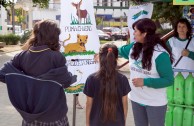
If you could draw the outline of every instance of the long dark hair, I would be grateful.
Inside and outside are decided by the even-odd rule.
[[[54,51],[59,51],[60,47],[59,40],[60,30],[55,22],[51,20],[44,20],[37,22],[34,26],[32,33],[29,39],[28,40],[29,44],[33,46],[37,46],[48,45],[49,48]]]
[[[137,60],[139,58],[141,53],[142,53],[142,68],[145,69],[150,70],[152,65],[151,59],[152,59],[154,48],[154,46],[158,44],[160,45],[169,53],[171,62],[172,64],[173,60],[172,53],[166,45],[155,32],[156,30],[156,26],[154,22],[150,19],[146,18],[136,21],[132,26],[134,30],[134,26],[135,27],[142,33],[147,33],[144,39],[144,43],[142,43],[136,42],[132,51],[131,58]]]
[[[186,24],[188,30],[186,35],[188,40],[191,36],[192,34],[192,29],[191,25],[187,19],[186,18],[182,18],[180,19],[176,22],[176,23],[174,31],[174,37],[180,38],[179,37],[179,35],[177,31],[177,27],[179,23],[184,24]]]
[[[116,67],[117,67],[118,51],[117,47],[115,45],[111,44],[105,44],[104,46],[100,48],[99,57],[100,68],[96,76],[101,79],[100,90],[100,96],[98,97],[102,98],[102,104],[101,115],[103,122],[110,121],[116,121],[117,99],[118,101],[118,86],[116,74],[118,73]]]

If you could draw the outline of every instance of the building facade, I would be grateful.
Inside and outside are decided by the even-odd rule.
[[[1,4],[0,7],[0,34],[6,34],[7,32],[7,13],[5,9]]]
[[[110,17],[110,14],[113,18],[113,19],[115,18],[126,17],[128,12],[129,4],[129,0],[94,0],[94,6],[96,15],[106,15],[104,16],[109,15]]]
[[[22,9],[26,12],[24,13],[26,25],[25,28],[30,29],[32,29],[34,24],[38,21],[44,19],[49,19],[56,20],[57,23],[60,24],[61,4],[60,6],[61,0],[50,0],[49,3],[49,7],[46,9],[39,8],[38,6],[33,4],[31,0],[17,0],[17,3],[15,4],[15,8],[24,8]],[[126,19],[127,17],[129,2],[128,0],[93,0],[95,12],[96,16],[102,16],[106,19],[104,20],[111,20],[113,21],[122,19]],[[74,0],[77,2],[80,0]],[[1,20],[5,20],[7,19],[2,19],[1,17]],[[6,24],[10,24],[10,22],[9,23]],[[8,20],[10,21],[12,20]],[[2,14],[2,11],[1,12]]]

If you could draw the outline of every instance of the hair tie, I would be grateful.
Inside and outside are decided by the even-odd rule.
[[[112,52],[112,48],[108,48],[108,52]]]

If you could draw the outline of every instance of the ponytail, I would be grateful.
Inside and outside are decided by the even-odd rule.
[[[101,114],[102,120],[103,122],[112,121],[116,121],[116,115],[117,107],[118,95],[117,86],[118,88],[117,76],[117,72],[116,68],[117,66],[118,50],[116,46],[111,44],[108,44],[104,46],[106,47],[101,48],[99,55],[100,61],[100,68],[98,72],[97,73],[97,78],[98,76],[101,80],[100,87],[100,94],[99,94],[102,99]]]

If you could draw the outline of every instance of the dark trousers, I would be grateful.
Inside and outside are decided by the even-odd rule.
[[[161,106],[144,106],[132,101],[131,100],[133,113],[134,116],[135,126],[164,126],[165,120],[165,116],[167,105]]]

